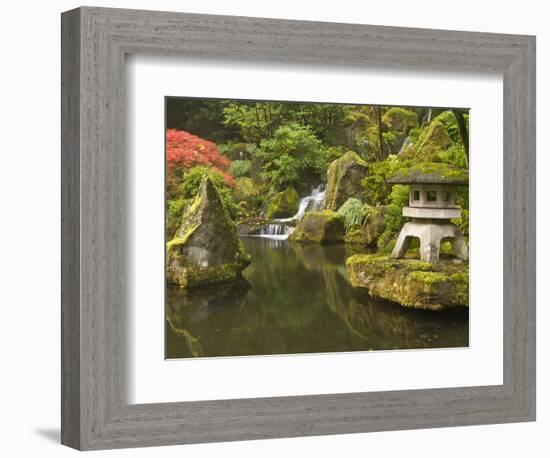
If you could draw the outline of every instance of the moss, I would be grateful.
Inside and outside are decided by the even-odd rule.
[[[188,288],[229,282],[237,280],[241,278],[242,265],[239,263],[234,263],[230,264],[223,264],[215,266],[203,268],[193,267],[187,267],[181,270],[179,275],[170,277],[171,283],[175,283],[184,288]]]
[[[413,281],[422,283],[426,285],[432,285],[440,283],[447,280],[450,277],[440,272],[435,272],[427,270],[421,271],[412,271],[408,277],[408,281]]]
[[[469,173],[467,169],[455,167],[445,163],[427,162],[420,162],[407,167],[402,168],[396,171],[392,177],[392,181],[404,181],[409,180],[413,181],[423,179],[449,181],[468,182],[469,177]]]
[[[420,136],[417,149],[414,152],[414,158],[418,160],[430,161],[434,159],[440,151],[444,150],[451,146],[452,142],[443,123],[436,118],[429,125],[422,133]]]
[[[284,191],[274,194],[272,198],[270,199],[266,213],[266,219],[284,218],[291,217],[296,214],[299,208],[299,197],[297,191],[292,187],[287,187]]]
[[[303,219],[299,222],[290,236],[288,240],[300,242],[312,242],[324,244],[342,242],[345,234],[344,221],[341,216],[331,211],[326,210],[318,212],[310,212],[306,213]]]
[[[350,282],[354,287],[367,289],[371,295],[395,302],[405,307],[432,310],[439,310],[456,306],[468,306],[469,282],[468,264],[456,264],[450,261],[441,261],[434,264],[412,259],[394,259],[387,256],[377,254],[375,255],[354,255],[346,260],[346,268]]]
[[[224,205],[215,186],[208,176],[204,176],[196,197],[185,213],[182,224],[176,233],[175,238],[166,244],[166,277],[168,283],[175,284],[185,288],[228,282],[239,279],[242,271],[250,263],[250,259],[237,235],[236,227]]]
[[[372,207],[364,204],[361,210],[363,215],[365,215],[361,226],[354,226],[348,231],[344,239],[345,243],[350,243],[361,244],[369,246],[375,246],[379,238],[384,231],[387,206],[382,206]]]
[[[365,238],[362,227],[355,226],[350,229],[346,234],[344,238],[344,242],[346,243],[355,244],[366,244],[365,239]]]
[[[349,197],[358,197],[362,192],[361,181],[368,176],[368,163],[360,158],[358,154],[349,150],[346,154],[331,163],[327,171],[327,181],[325,201],[326,208],[333,210],[337,210]]]
[[[418,126],[418,116],[414,111],[400,107],[390,107],[384,114],[382,118],[382,122],[389,128],[395,131],[402,132],[408,132],[409,130]]]

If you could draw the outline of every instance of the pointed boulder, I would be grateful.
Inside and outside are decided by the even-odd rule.
[[[167,243],[166,264],[166,275],[168,283],[178,285],[185,288],[230,282],[240,280],[242,271],[250,264],[250,256],[246,254],[237,234],[236,227],[225,208],[218,192],[211,180],[205,175],[202,180],[199,190],[192,204],[183,215],[182,223],[176,233],[174,239]]]
[[[327,188],[325,200],[325,208],[334,211],[338,210],[343,203],[350,197],[360,197],[362,190],[361,181],[368,176],[368,164],[363,160],[354,151],[350,151],[342,157],[332,162],[327,171]]]

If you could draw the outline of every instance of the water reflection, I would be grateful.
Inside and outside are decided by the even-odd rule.
[[[166,305],[167,324],[166,335],[166,358],[176,358],[198,356],[225,356],[395,349],[468,346],[468,310],[458,310],[441,313],[410,311],[396,305],[376,300],[348,285],[344,264],[346,257],[356,252],[359,248],[341,245],[325,246],[300,244],[262,238],[243,238],[244,245],[252,257],[252,264],[244,271],[245,281],[234,285],[189,291],[171,287],[167,288]]]

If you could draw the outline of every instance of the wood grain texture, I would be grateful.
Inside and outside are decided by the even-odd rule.
[[[63,443],[76,448],[80,445],[80,331],[80,290],[79,271],[80,255],[79,251],[80,231],[79,195],[80,167],[79,161],[80,139],[80,17],[79,11],[72,11],[65,14],[62,22],[61,39],[61,89],[62,97],[61,104],[62,120],[61,143],[61,236],[62,240],[61,247],[62,266],[61,275],[62,324],[61,329],[61,408],[62,412],[61,435]]]
[[[535,419],[535,38],[525,36],[189,14],[85,7],[62,15],[62,168],[63,172],[62,217],[62,313],[63,443],[80,450],[361,432],[524,421]],[[126,228],[127,176],[124,57],[131,53],[270,62],[297,65],[335,65],[359,68],[367,66],[454,71],[497,72],[504,74],[504,353],[504,384],[496,386],[266,398],[137,405],[128,405],[125,394],[125,318],[128,305]]]

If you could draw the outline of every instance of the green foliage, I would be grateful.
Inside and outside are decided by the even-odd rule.
[[[384,232],[380,237],[377,244],[379,249],[383,250],[390,240],[396,236],[399,232],[404,223],[404,218],[402,215],[402,208],[408,204],[409,198],[409,186],[403,185],[394,185],[390,195],[390,202],[385,215]]]
[[[436,119],[443,124],[451,140],[454,145],[462,145],[462,142],[459,129],[457,122],[456,117],[452,110],[447,110],[437,116]],[[464,113],[464,118],[468,126],[469,120],[469,115]]]
[[[250,160],[234,160],[231,164],[230,171],[235,178],[250,176],[252,164]]]
[[[179,226],[181,223],[181,219],[184,212],[185,207],[193,201],[191,199],[187,199],[177,198],[178,199],[168,200],[167,202],[166,219],[166,223],[165,232],[167,240],[172,239]]]
[[[238,214],[239,219],[241,219],[256,216],[259,212],[265,201],[265,198],[262,187],[248,177],[241,177],[236,180],[235,186],[233,189],[233,197],[239,209]]]
[[[291,186],[301,189],[306,189],[313,183],[318,181],[328,165],[326,152],[321,143],[312,132],[310,128],[296,123],[291,123],[278,128],[272,137],[261,141],[260,150],[257,155],[263,160],[263,176],[275,192]]]
[[[223,203],[230,216],[234,219],[238,218],[239,211],[232,194],[232,188],[225,182],[222,174],[215,169],[202,166],[197,166],[188,170],[185,174],[178,188],[178,194],[177,198],[167,200],[166,230],[167,238],[171,238],[179,225],[185,208],[191,204],[199,189],[202,178],[205,174],[209,176],[216,187],[221,197]]]
[[[383,161],[371,163],[369,165],[369,176],[362,181],[363,193],[363,198],[364,202],[371,206],[384,205],[388,203],[391,188],[386,182],[390,177],[394,175],[397,170],[402,167],[404,163],[398,159],[397,155],[391,155]]]
[[[359,199],[353,198],[348,198],[344,204],[338,209],[337,214],[343,217],[345,229],[347,234],[353,227],[361,226],[363,222],[366,215],[365,209],[362,203]]]
[[[465,150],[463,144],[454,144],[446,150],[437,153],[437,160],[441,162],[462,168],[468,168]]]
[[[461,207],[461,218],[450,220],[455,224],[459,226],[462,232],[465,237],[469,237],[469,188],[465,187],[457,188],[455,200],[456,204]]]
[[[412,110],[401,107],[389,107],[382,117],[382,121],[386,129],[399,132],[406,133],[413,128],[418,127],[418,114]]]
[[[235,142],[226,142],[228,143],[219,144],[217,145],[221,153],[226,157],[232,161],[239,160],[247,160],[251,159],[254,155],[257,148],[253,143]]]
[[[282,104],[278,103],[262,102],[230,102],[223,108],[224,122],[226,126],[235,128],[244,141],[259,144],[261,140],[272,135],[275,130],[280,124],[280,113],[282,109]]]

